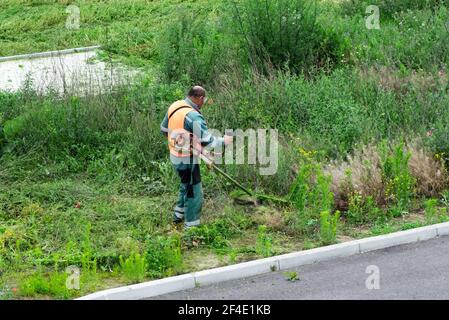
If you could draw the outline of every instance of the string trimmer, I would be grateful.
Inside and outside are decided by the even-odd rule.
[[[270,201],[279,203],[284,204],[289,204],[290,202],[284,199],[276,197],[260,194],[256,194],[252,192],[237,181],[232,177],[226,173],[215,164],[212,159],[211,159],[202,152],[197,150],[195,150],[196,155],[203,161],[205,162],[209,169],[213,170],[213,171],[217,172],[241,190],[245,194],[251,198],[245,199],[239,199],[240,194],[234,193],[235,199],[238,203],[243,204],[252,204],[257,205],[264,201]]]

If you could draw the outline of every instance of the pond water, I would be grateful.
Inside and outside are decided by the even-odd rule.
[[[83,95],[88,94],[97,94],[119,84],[124,83],[137,74],[137,71],[131,70],[119,64],[114,64],[106,63],[96,59],[96,51],[88,51],[68,54],[55,54],[49,57],[14,60],[0,62],[0,90],[7,91],[15,91],[19,90],[26,85],[30,86],[40,93],[44,93],[53,90],[60,94],[67,93]]]

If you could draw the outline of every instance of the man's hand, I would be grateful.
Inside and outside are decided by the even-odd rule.
[[[225,135],[224,138],[224,143],[226,146],[232,144],[233,142],[233,136]]]

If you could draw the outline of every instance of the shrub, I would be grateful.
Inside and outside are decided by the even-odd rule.
[[[322,211],[320,214],[320,238],[323,244],[330,244],[335,243],[339,219],[340,217],[340,212],[336,211],[333,215],[328,212],[330,211]]]
[[[155,238],[147,240],[146,260],[148,264],[149,273],[153,276],[163,277],[164,276],[170,276],[179,271],[182,265],[181,246],[179,237],[171,237],[159,236]]]
[[[246,48],[249,62],[256,68],[266,74],[269,73],[269,64],[279,69],[286,67],[293,71],[309,71],[318,68],[331,66],[339,61],[340,45],[335,34],[327,33],[317,22],[317,2],[306,0],[278,0],[274,1],[262,0],[245,0],[238,3],[233,0],[233,29],[241,35],[243,44]]]
[[[211,85],[217,78],[219,74],[227,64],[232,64],[229,54],[230,48],[228,47],[224,32],[219,30],[219,22],[217,17],[210,14],[202,13],[207,15],[198,20],[197,14],[185,11],[179,13],[179,17],[177,21],[171,21],[163,29],[158,40],[158,54],[162,69],[162,73],[168,81],[183,81],[187,83],[192,83],[204,85]]]
[[[148,266],[146,262],[145,256],[141,256],[140,254],[136,253],[132,253],[128,258],[124,259],[121,255],[119,259],[120,263],[120,267],[123,274],[127,280],[131,283],[136,283],[140,282],[145,278],[146,272]]]

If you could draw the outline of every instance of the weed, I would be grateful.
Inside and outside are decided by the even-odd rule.
[[[404,224],[401,228],[402,231],[421,227],[423,226],[423,223],[421,222],[412,222]]]
[[[319,218],[320,212],[333,210],[334,196],[330,190],[331,186],[331,177],[323,173],[319,165],[310,163],[305,163],[300,169],[297,177],[291,188],[290,195],[290,199],[294,204],[298,212],[296,222],[298,231],[307,232],[314,229]]]
[[[437,207],[438,203],[438,199],[429,199],[424,202],[425,209],[425,219],[427,224],[433,224],[441,222],[444,222],[448,220],[447,212],[447,208],[443,207],[444,208],[439,208]]]
[[[176,21],[171,21],[160,34],[158,41],[159,60],[164,74],[170,81],[181,79],[190,82],[201,84],[210,84],[216,79],[216,75],[223,69],[225,61],[229,51],[229,46],[226,46],[227,41],[223,34],[219,32],[218,22],[212,17],[205,19],[197,19],[196,15],[186,10],[180,14]]]
[[[412,199],[414,195],[414,191],[416,180],[411,174],[408,165],[411,157],[411,153],[404,150],[404,144],[400,144],[395,146],[391,155],[386,155],[386,148],[383,147],[384,160],[383,161],[383,171],[386,188],[386,195],[392,204],[391,212],[394,217],[400,216],[405,213],[410,209]]]
[[[229,259],[230,263],[235,263],[236,261],[237,256],[238,252],[234,248],[229,251]]]
[[[51,295],[63,299],[67,299],[72,296],[73,292],[69,290],[66,286],[66,282],[67,276],[64,272],[52,272],[48,274],[45,274],[41,271],[37,271],[29,276],[21,280],[18,287],[18,295],[23,296],[30,297],[34,297],[38,295]]]
[[[272,243],[273,240],[271,236],[267,234],[267,227],[263,225],[258,227],[258,233],[256,245],[256,253],[265,257],[273,256]]]
[[[167,237],[159,236],[153,239],[148,239],[147,243],[146,258],[150,275],[159,277],[164,276],[168,276],[176,274],[182,266],[182,259],[180,238],[175,236]]]
[[[238,228],[234,223],[234,222],[226,218],[222,219],[219,219],[208,225],[202,225],[198,227],[194,227],[187,230],[187,231],[184,235],[184,240],[187,246],[192,246],[205,245],[216,250],[222,250],[228,248],[230,245],[228,239],[235,234],[240,232]],[[245,227],[247,220],[245,219],[239,219],[239,215],[235,215],[236,223],[242,223],[241,227]]]
[[[292,271],[288,271],[283,273],[287,280],[291,282],[294,282],[300,280],[298,276],[297,272]]]
[[[445,191],[441,194],[441,202],[449,211],[449,190]]]
[[[145,277],[148,266],[146,262],[145,257],[137,253],[132,253],[128,258],[124,259],[123,256],[120,256],[120,265],[121,271],[127,280],[131,283],[138,283],[142,281]]]
[[[336,211],[332,216],[328,211],[322,211],[320,215],[320,238],[323,244],[330,244],[335,243],[336,239],[337,230],[340,216],[340,211]]]
[[[365,198],[362,195],[354,193],[351,196],[349,200],[349,206],[348,211],[346,215],[350,223],[358,224],[365,223],[370,223],[378,221],[382,221],[387,218],[381,209],[377,207],[372,195]]]
[[[319,244],[315,242],[308,239],[306,239],[303,244],[302,249],[303,250],[307,250],[311,249],[316,248]]]
[[[84,238],[81,245],[82,249],[81,264],[84,271],[96,273],[97,267],[97,262],[95,257],[94,259],[94,254],[90,239],[91,225],[87,224],[84,236]]]
[[[395,231],[395,229],[391,224],[387,223],[376,223],[370,230],[371,234],[375,236],[376,235],[378,235],[387,234]]]

